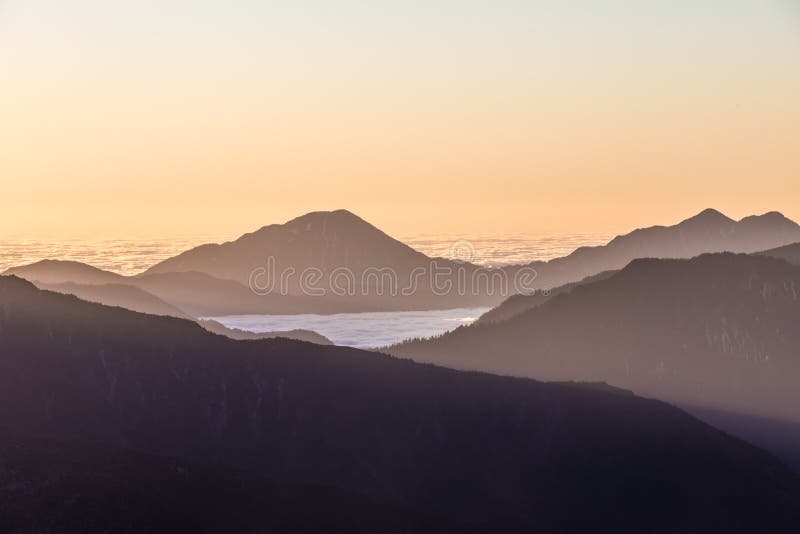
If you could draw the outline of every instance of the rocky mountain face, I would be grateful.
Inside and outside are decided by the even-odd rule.
[[[287,340],[234,341],[207,332],[191,321],[142,314],[80,301],[74,297],[39,290],[19,278],[1,277],[0,282],[0,426],[17,435],[43,436],[175,457],[187,462],[223,464],[290,482],[340,487],[458,522],[508,521],[547,531],[573,532],[591,528],[621,532],[706,532],[710,530],[790,532],[797,525],[800,494],[797,477],[768,454],[723,433],[666,404],[602,385],[540,383],[532,380],[460,372],[348,348],[327,347]],[[682,511],[660,515],[664,509]]]

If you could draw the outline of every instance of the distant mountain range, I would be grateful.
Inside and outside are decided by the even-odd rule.
[[[276,294],[260,296],[247,287],[232,280],[219,279],[207,274],[198,272],[181,272],[132,276],[124,276],[79,262],[56,260],[42,260],[32,264],[10,268],[1,274],[18,276],[54,290],[67,289],[62,284],[76,284],[73,289],[88,291],[84,286],[94,285],[99,286],[115,285],[133,286],[152,295],[148,306],[156,306],[152,296],[179,310],[179,314],[197,317],[234,314],[325,313],[355,311],[355,307],[329,301],[323,298],[287,296]],[[110,299],[115,297],[114,291],[105,291],[100,288],[94,288],[95,296]],[[161,309],[161,314],[172,315],[159,305],[156,309]],[[114,303],[141,312],[133,307]]]
[[[218,322],[196,317],[216,312],[266,313],[276,310],[274,300],[259,297],[233,281],[221,280],[199,273],[175,273],[137,277],[127,277],[78,262],[51,260],[44,260],[27,266],[9,269],[7,273],[11,275],[16,273],[34,282],[39,288],[77,296],[81,299],[110,306],[116,306],[142,313],[192,319],[209,331],[235,339],[260,339],[283,337],[322,344],[333,344],[330,340],[318,333],[307,330],[296,330],[281,332],[252,333],[228,328]]]
[[[800,391],[797,386],[800,376],[800,267],[767,256],[724,254],[703,255],[690,260],[637,259],[618,272],[561,289],[548,298],[534,297],[527,310],[516,301],[502,306],[475,325],[464,327],[435,339],[407,343],[390,349],[393,354],[462,369],[472,369],[549,380],[604,381],[646,396],[701,409],[707,415],[713,412],[773,420],[786,426],[798,438]],[[742,427],[725,427],[727,415],[720,425],[767,447],[761,436]],[[800,440],[783,452],[800,468]]]
[[[247,284],[254,270],[266,265],[267,257],[276,258],[276,270],[280,273],[292,269],[298,273],[309,268],[319,268],[325,275],[338,268],[346,268],[359,275],[369,268],[393,268],[401,282],[409,280],[414,269],[429,269],[434,260],[408,247],[346,210],[310,213],[282,225],[272,225],[228,243],[203,245],[153,266],[147,273],[197,271]],[[524,266],[536,270],[538,277],[530,289],[555,287],[606,271],[620,269],[634,259],[647,257],[668,258],[689,258],[703,253],[724,251],[749,253],[800,241],[800,225],[775,212],[734,221],[716,210],[708,209],[671,227],[656,226],[638,230],[615,238],[605,246],[580,248],[568,256],[545,262],[533,262]],[[380,298],[359,286],[359,300],[384,309],[402,302],[406,305],[453,307],[455,302],[477,305],[495,304],[510,295],[491,294],[488,285],[466,295],[432,295],[423,286],[413,298]],[[442,268],[465,269],[465,275],[470,278],[478,267],[468,263],[456,263],[438,258]],[[512,266],[498,269],[506,272],[510,281],[521,266]],[[301,292],[297,285],[289,287],[292,293]]]
[[[656,226],[636,230],[628,234],[616,237],[605,246],[580,248],[568,256],[544,262],[534,262],[527,265],[538,272],[536,288],[553,288],[589,277],[605,271],[621,269],[634,260],[640,258],[662,258],[687,259],[705,253],[720,252],[753,253],[792,243],[800,242],[800,225],[775,211],[758,216],[750,216],[736,221],[713,209],[706,209],[700,213],[673,226]]]
[[[771,456],[721,432],[668,405],[599,384],[550,383],[456,371],[348,348],[323,346],[282,339],[235,341],[205,331],[190,320],[142,314],[82,301],[75,297],[41,290],[16,277],[0,277],[0,423],[4,436],[34,436],[176,457],[176,474],[145,458],[74,457],[60,449],[40,460],[0,449],[0,501],[5,510],[41,510],[35,499],[53,497],[53,506],[74,518],[59,502],[67,496],[81,508],[89,495],[125,513],[123,498],[133,497],[133,511],[154,499],[140,490],[151,485],[154,495],[183,496],[168,517],[180,519],[182,512],[211,499],[211,508],[198,511],[197,520],[218,509],[226,518],[237,511],[236,499],[249,499],[253,506],[288,498],[288,510],[299,510],[290,495],[277,496],[257,480],[227,473],[182,464],[222,464],[292,483],[332,486],[452,521],[521,523],[529,530],[551,532],[795,532],[800,520],[800,479]],[[787,294],[757,278],[751,286],[780,312]],[[633,278],[644,276],[652,261],[632,265]],[[306,514],[330,510],[332,500],[310,505]],[[259,511],[245,506],[243,519],[259,517]],[[224,490],[229,507],[212,505]],[[55,481],[46,475],[50,467],[65,474]],[[354,499],[344,498],[343,511],[353,509]],[[102,525],[104,510],[90,510]],[[619,275],[597,284],[616,284]]]
[[[392,238],[347,210],[310,213],[283,224],[269,225],[229,243],[202,245],[157,264],[139,276],[125,277],[73,262],[46,261],[10,269],[5,272],[45,284],[120,284],[136,286],[193,317],[251,314],[338,313],[342,312],[435,309],[497,305],[513,294],[552,289],[608,271],[619,270],[636,258],[689,258],[704,253],[721,251],[751,253],[800,242],[800,225],[775,212],[733,220],[710,208],[676,225],[645,228],[620,236],[603,246],[580,248],[570,255],[549,261],[489,269],[465,262],[429,257]],[[522,287],[516,283],[520,274],[529,275]],[[436,285],[432,281],[434,269],[438,272]]]

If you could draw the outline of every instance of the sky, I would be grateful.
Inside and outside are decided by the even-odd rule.
[[[776,210],[800,221],[800,3],[796,0],[558,0],[250,1],[0,0],[0,227],[3,235],[48,238],[208,235],[233,236],[310,211],[347,208],[392,234],[624,232],[636,227],[676,222],[710,206],[736,217]]]

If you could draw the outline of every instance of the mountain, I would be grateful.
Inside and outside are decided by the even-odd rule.
[[[78,284],[70,282],[48,284],[37,281],[33,282],[38,288],[76,296],[82,300],[124,308],[141,313],[176,317],[193,320],[209,331],[238,340],[282,337],[326,345],[333,344],[328,338],[310,330],[297,330],[254,333],[228,328],[216,321],[205,319],[197,319],[138,286],[146,285],[190,309],[195,310],[190,299],[198,293],[215,291],[215,285],[229,286],[235,282],[218,280],[198,273],[178,273],[174,276],[170,274],[164,276],[170,279],[167,284],[161,285],[163,275],[154,275],[143,280],[133,278],[119,277],[132,285],[117,283]],[[45,277],[51,280],[59,280],[63,277],[82,270],[70,268],[62,272],[57,269],[49,271]],[[30,277],[38,275],[38,264],[34,264],[34,268],[29,271],[22,267],[16,271]],[[227,298],[240,298],[245,301],[252,294],[241,295],[234,291],[227,291]],[[87,266],[90,273],[94,267]]]
[[[764,251],[757,253],[760,255],[783,259],[795,265],[800,265],[800,243],[794,243],[792,244]]]
[[[130,285],[117,283],[101,284],[79,284],[70,282],[51,284],[36,282],[37,287],[44,289],[61,293],[74,295],[81,299],[110,306],[117,306],[141,313],[186,318],[191,318],[187,313],[138,287]]]
[[[577,286],[608,278],[618,271],[606,271],[596,275],[585,278],[579,282],[576,282],[557,287],[553,289],[537,290],[530,294],[519,294],[513,295],[494,308],[481,315],[474,324],[479,325],[502,322],[522,313],[538,306],[558,295],[569,292]]]
[[[606,245],[595,247],[582,247],[566,257],[553,259],[547,262],[533,262],[526,266],[538,272],[535,281],[528,289],[545,289],[558,287],[605,271],[621,269],[635,259],[642,258],[688,259],[704,253],[721,252],[750,253],[800,241],[800,226],[775,211],[758,216],[750,216],[736,221],[713,209],[706,209],[700,213],[673,226],[656,226],[636,230],[628,234],[616,237]]]
[[[128,282],[146,290],[196,317],[207,317],[242,314],[288,314],[309,313],[326,314],[359,311],[359,307],[346,303],[333,301],[326,298],[276,294],[260,295],[239,282],[217,278],[201,272],[169,272],[171,273],[148,274],[130,278]]]
[[[255,232],[246,234],[231,243],[202,245],[159,263],[147,270],[145,274],[172,272],[199,271],[221,278],[235,280],[247,285],[254,268],[266,266],[267,256],[274,256],[279,262],[278,267],[295,267],[298,272],[307,267],[315,267],[325,271],[338,267],[346,267],[360,271],[368,267],[390,266],[403,271],[426,263],[430,258],[392,238],[345,209],[328,212],[312,212],[280,225],[276,224],[266,226]]]
[[[503,298],[483,291],[438,290],[431,278],[437,272],[442,286],[457,284],[459,268],[470,274],[481,268],[468,263],[458,263],[447,259],[431,258],[396,240],[347,210],[338,210],[327,212],[313,212],[279,225],[271,225],[227,243],[202,245],[160,263],[147,270],[144,275],[193,271],[205,273],[221,279],[232,280],[249,287],[253,284],[273,294],[286,294],[300,296],[323,295],[331,302],[346,303],[360,311],[450,308],[498,303]],[[281,280],[286,280],[285,287],[281,288]],[[303,273],[309,275],[303,284]]]
[[[509,525],[475,526],[444,521],[395,505],[336,488],[276,482],[257,475],[217,465],[191,464],[181,460],[83,444],[62,443],[38,439],[15,439],[4,436],[0,440],[0,529],[4,532],[128,532],[147,533],[170,532],[261,532],[343,532],[356,533],[393,532],[398,533],[455,531],[488,532],[507,529]]]
[[[700,422],[679,409],[600,384],[544,383],[525,379],[461,372],[344,347],[328,347],[287,340],[235,341],[209,333],[188,320],[142,314],[85,302],[71,296],[39,290],[17,277],[0,277],[0,425],[6,435],[39,436],[174,457],[183,462],[226,465],[286,482],[339,487],[450,520],[466,522],[507,521],[548,532],[604,531],[625,532],[794,532],[800,522],[800,480],[772,456]]]
[[[206,330],[236,340],[250,340],[280,338],[285,338],[290,339],[323,345],[333,345],[332,341],[326,337],[316,332],[310,330],[296,329],[285,331],[278,331],[262,332],[256,333],[233,328],[229,328],[216,321],[199,319],[195,321]]]
[[[100,285],[125,283],[127,279],[121,275],[80,262],[71,261],[46,259],[27,265],[10,268],[1,274],[6,275],[12,275],[49,285],[67,283],[72,283],[86,285],[95,284]]]
[[[307,296],[317,291],[333,301],[350,303],[368,310],[413,309],[495,305],[514,294],[540,289],[550,289],[607,271],[620,269],[634,259],[646,257],[671,258],[689,258],[703,253],[728,251],[748,253],[800,240],[800,225],[775,212],[734,221],[716,210],[708,209],[671,227],[656,226],[638,230],[615,238],[605,246],[580,248],[568,256],[549,261],[490,269],[468,263],[428,257],[396,240],[346,210],[310,213],[281,225],[271,225],[227,243],[202,245],[153,266],[144,274],[195,271],[247,285],[253,282],[275,293],[282,275],[286,277],[286,294]],[[310,291],[300,283],[300,274],[310,270],[312,278],[318,276]],[[432,279],[435,271],[440,278],[435,284]],[[518,277],[526,273],[532,282]]]
[[[309,213],[283,224],[272,224],[227,243],[201,245],[157,264],[139,276],[125,277],[73,262],[47,261],[11,269],[4,273],[50,284],[69,282],[88,284],[121,283],[138,287],[194,317],[252,314],[344,313],[348,312],[440,309],[497,305],[513,295],[553,289],[608,271],[619,270],[636,258],[690,258],[703,253],[724,251],[750,253],[800,241],[800,226],[775,212],[733,220],[714,210],[706,210],[671,227],[655,226],[619,236],[604,246],[579,248],[570,255],[545,262],[490,268],[461,261],[429,257],[394,239],[347,210]]]
[[[94,297],[90,300],[126,307],[133,310],[151,313],[150,309],[160,309],[159,314],[180,316],[184,314],[196,317],[218,316],[240,314],[344,313],[361,309],[355,306],[320,298],[274,294],[260,295],[240,283],[221,279],[200,272],[181,272],[134,276],[124,276],[75,261],[43,260],[30,264],[9,269],[2,274],[18,276],[50,289],[58,290],[62,284],[73,284],[72,289]],[[121,290],[82,287],[93,285],[131,286],[143,290],[172,307],[177,308],[179,312],[164,313],[163,307],[153,302],[147,303],[141,302],[145,297],[140,294],[137,299],[130,298],[136,305],[127,305]]]
[[[687,406],[771,419],[779,422],[800,423],[800,391],[797,387],[800,371],[800,269],[779,259],[726,253],[703,255],[690,260],[636,260],[609,278],[577,286],[503,322],[464,327],[436,339],[408,343],[391,349],[392,354],[463,369],[473,369],[550,380],[603,381],[648,396]],[[794,444],[793,462],[800,467],[800,442]],[[755,432],[744,436],[766,446]]]

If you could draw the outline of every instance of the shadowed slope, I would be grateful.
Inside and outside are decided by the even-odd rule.
[[[569,292],[578,286],[609,278],[618,271],[606,271],[587,278],[580,281],[560,286],[551,290],[539,290],[531,294],[518,294],[508,298],[499,305],[483,314],[474,324],[478,325],[501,322],[541,305],[555,296]]]
[[[279,338],[285,338],[290,339],[323,345],[333,345],[332,341],[326,337],[316,332],[310,330],[296,329],[284,331],[257,332],[251,332],[233,328],[229,328],[216,321],[210,320],[198,319],[196,322],[206,330],[236,340],[253,340]]]
[[[796,243],[760,252],[757,254],[760,255],[782,259],[794,265],[800,265],[800,243]]]
[[[93,446],[26,439],[12,439],[4,435],[0,440],[0,529],[4,532],[127,532],[147,533],[168,532],[343,532],[356,533],[391,532],[397,533],[457,531],[478,532],[478,528],[436,519],[408,509],[335,488],[281,483],[222,466],[192,464],[179,460]],[[479,529],[488,533],[508,526],[496,525]]]
[[[578,286],[504,322],[462,328],[433,340],[410,343],[390,349],[394,354],[453,367],[475,369],[545,379],[599,380],[669,401],[798,422],[800,363],[800,269],[778,259],[745,255],[717,254],[700,256],[691,260],[637,260],[609,279]]]
[[[120,290],[82,287],[93,285],[123,285],[138,288],[178,309],[183,313],[195,317],[240,314],[342,313],[356,310],[355,306],[322,298],[283,295],[279,294],[259,295],[250,288],[235,281],[220,279],[201,272],[181,272],[134,276],[123,276],[78,262],[54,260],[44,260],[31,264],[8,269],[4,274],[17,276],[55,290],[60,290],[59,284],[77,284],[76,291],[94,295],[91,300],[125,307],[137,311],[144,311],[142,302],[135,300],[128,306]],[[157,313],[180,316],[174,313]]]
[[[195,321],[207,330],[234,339],[243,340],[266,339],[280,337],[327,345],[333,344],[329,339],[313,331],[299,329],[288,331],[254,333],[228,328],[217,321],[197,319],[137,286],[122,284],[78,284],[72,283],[48,284],[34,282],[39,288],[75,296],[83,300],[99,303],[108,306],[115,306],[142,313],[182,318]],[[208,291],[213,291],[214,279],[206,275],[198,275],[193,278],[193,273],[179,273],[177,277],[183,280],[173,281],[169,288],[161,290],[184,305],[184,300],[179,296],[182,289],[186,295],[197,294],[192,289],[204,288]],[[159,289],[158,281],[148,280],[147,284]],[[126,281],[135,283],[139,280],[127,277]],[[224,284],[235,283],[226,281],[218,281]],[[252,298],[253,294],[244,295]]]
[[[141,313],[192,319],[189,315],[159,298],[137,287],[124,284],[81,284],[71,283],[49,284],[36,282],[38,288],[73,295],[81,299],[110,306],[117,306]]]
[[[284,340],[234,341],[207,333],[190,321],[139,314],[80,301],[72,297],[40,291],[20,279],[0,277],[0,425],[22,433],[93,441],[197,460],[225,463],[266,473],[280,479],[341,486],[460,520],[519,520],[555,533],[593,528],[621,532],[706,532],[710,530],[790,532],[797,525],[800,490],[797,478],[769,455],[726,435],[663,403],[642,399],[610,388],[540,382],[453,371],[348,348],[326,347]]]
[[[166,273],[142,275],[131,279],[130,283],[137,285],[190,313],[197,317],[243,314],[347,313],[358,310],[355,306],[322,298],[276,294],[259,295],[250,288],[236,281],[217,278],[201,272],[172,272]]]

